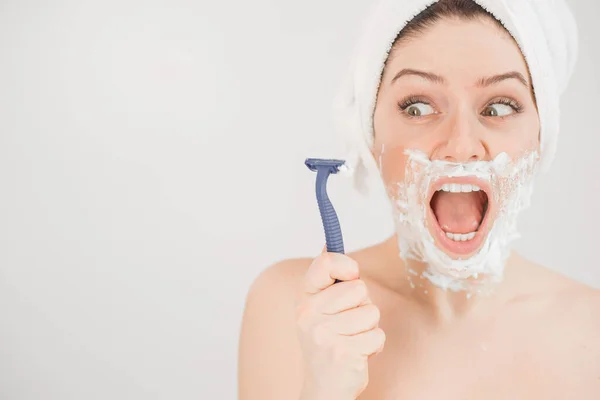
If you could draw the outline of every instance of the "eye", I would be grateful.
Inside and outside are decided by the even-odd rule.
[[[422,99],[414,98],[409,98],[399,104],[400,110],[405,113],[408,117],[415,118],[426,116],[434,113],[435,112],[432,106],[428,103]]]
[[[429,115],[433,113],[433,109],[430,105],[423,103],[416,103],[406,108],[405,112],[410,116],[413,117],[417,117]]]
[[[497,101],[486,106],[482,113],[482,115],[490,117],[505,117],[517,113],[521,113],[522,109],[521,105],[515,101],[510,99],[502,99]]]

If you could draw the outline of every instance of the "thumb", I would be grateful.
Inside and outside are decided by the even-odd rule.
[[[322,249],[321,251],[321,255],[328,253],[327,248],[327,244],[325,244]],[[337,283],[342,281],[339,279],[335,279],[334,283]]]
[[[327,253],[327,245],[325,244],[322,249],[320,254],[323,254]]]

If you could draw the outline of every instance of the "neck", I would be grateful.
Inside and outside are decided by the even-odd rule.
[[[427,269],[427,264],[411,260],[405,261],[400,258],[395,235],[384,243],[386,257],[379,271],[379,280],[386,287],[415,304],[440,322],[449,321],[475,314],[488,312],[492,308],[499,305],[515,294],[514,286],[509,282],[510,274],[509,267],[518,256],[514,253],[507,262],[503,281],[489,288],[486,294],[470,293],[466,291],[453,291],[449,289],[443,289],[431,283],[423,274]]]

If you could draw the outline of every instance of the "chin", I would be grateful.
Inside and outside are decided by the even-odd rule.
[[[538,153],[532,153],[513,161],[505,154],[498,155],[493,161],[461,164],[441,161],[431,161],[424,154],[410,150],[407,164],[404,182],[398,182],[392,196],[396,230],[401,257],[406,260],[412,259],[426,264],[423,275],[436,285],[445,289],[462,290],[479,290],[502,280],[505,264],[511,252],[512,242],[519,237],[516,225],[517,218],[521,211],[529,206]]]

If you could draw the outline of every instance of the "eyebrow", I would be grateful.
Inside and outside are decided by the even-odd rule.
[[[529,88],[529,84],[525,78],[520,72],[512,71],[502,74],[480,78],[477,82],[477,87],[485,87],[497,84],[508,79],[516,79],[526,87]],[[391,81],[392,84],[400,78],[404,76],[418,76],[434,83],[441,84],[447,83],[443,77],[432,73],[413,69],[403,69],[395,75]]]
[[[496,84],[502,81],[510,79],[516,79],[520,82],[526,87],[529,88],[529,84],[525,78],[521,73],[514,71],[506,73],[489,77],[482,78],[478,81],[477,86],[481,87],[485,87]]]
[[[430,81],[434,83],[444,84],[446,82],[444,78],[438,75],[431,73],[423,71],[412,69],[403,69],[397,73],[391,81],[392,84],[401,77],[406,76],[418,76]]]

